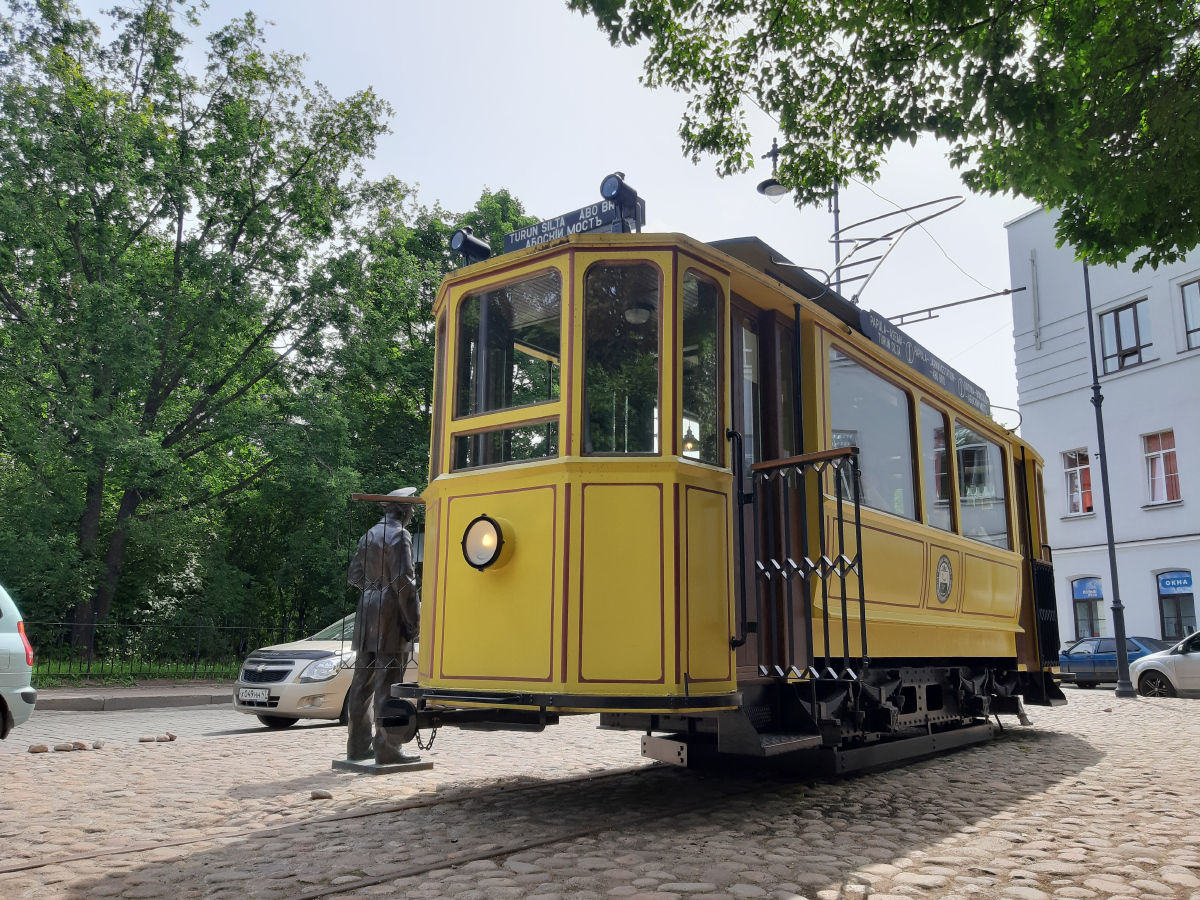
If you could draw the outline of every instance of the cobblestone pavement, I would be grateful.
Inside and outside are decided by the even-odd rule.
[[[301,898],[339,887],[336,897],[489,898],[682,900],[689,897],[842,900],[920,898],[971,900],[1124,900],[1200,900],[1199,705],[1187,700],[1118,701],[1110,693],[1071,691],[1066,709],[1032,709],[1033,728],[1012,728],[987,745],[895,768],[836,779],[816,779],[804,772],[768,774],[740,764],[693,771],[649,766],[634,773],[499,793],[495,787],[639,764],[637,735],[596,731],[594,717],[573,718],[541,735],[443,731],[432,754],[435,770],[374,778],[328,772],[345,732],[337,728],[186,738],[170,744],[130,745],[86,753],[3,756],[4,791],[0,793],[0,865],[110,848],[152,838],[199,841],[130,854],[101,856],[0,875],[0,898]],[[432,802],[421,808],[379,812],[404,800]],[[355,811],[378,814],[313,822],[320,817]],[[308,800],[311,789],[329,790],[333,800]],[[256,835],[240,833],[250,828],[290,826]]]
[[[269,733],[253,716],[235,711],[230,705],[128,710],[124,711],[71,712],[35,710],[35,714],[24,724],[13,731],[9,738],[0,742],[0,753],[25,753],[30,744],[102,739],[113,744],[137,743],[140,736],[156,735],[169,731],[182,738],[211,738],[244,734],[249,736]],[[336,723],[328,723],[317,720],[301,720],[293,729],[327,728],[336,727]]]

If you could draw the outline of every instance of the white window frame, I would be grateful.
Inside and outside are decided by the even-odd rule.
[[[1179,482],[1177,446],[1172,428],[1142,435],[1146,471],[1148,496],[1148,505],[1159,505],[1171,503],[1179,503],[1182,499],[1182,491]],[[1175,476],[1179,496],[1175,499],[1169,499],[1165,459],[1166,454],[1174,455],[1176,471]],[[1156,436],[1160,437],[1169,433],[1172,437],[1173,446],[1170,450],[1147,451],[1146,447],[1148,439]],[[1161,487],[1162,496],[1156,499],[1155,484],[1155,461],[1159,470],[1162,474],[1157,480]]]
[[[1088,471],[1090,484],[1090,451],[1085,447],[1062,452],[1066,495],[1067,517],[1089,516],[1094,514],[1094,495],[1092,510],[1084,510],[1082,506],[1083,489],[1082,484],[1082,474],[1084,470]],[[1086,454],[1088,461],[1087,465],[1078,465],[1078,454]],[[1077,465],[1073,466],[1069,465],[1068,456],[1072,454],[1076,454]],[[1072,487],[1072,475],[1075,475],[1075,488]],[[1073,509],[1073,500],[1077,508]]]

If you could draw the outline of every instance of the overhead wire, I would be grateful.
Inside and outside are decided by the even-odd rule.
[[[981,287],[993,293],[1001,293],[996,288],[983,282],[969,272],[955,260],[926,227],[923,223],[917,226],[925,233],[949,262],[963,274]],[[876,197],[892,205],[898,210],[905,210],[902,206],[889,198],[885,197],[865,182],[852,176],[852,180],[866,189]],[[912,218],[911,213],[908,215]]]
[[[952,361],[982,343],[986,341],[1007,327],[1012,328],[1012,321],[1010,318],[1006,323],[968,347],[951,357],[946,362]]]

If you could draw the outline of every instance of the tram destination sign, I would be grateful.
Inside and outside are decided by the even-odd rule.
[[[508,253],[546,243],[568,235],[611,230],[614,223],[618,223],[619,215],[616,205],[606,199],[595,204],[521,228],[504,236],[504,252]]]
[[[876,344],[985,415],[990,415],[990,402],[985,391],[918,343],[880,314],[871,310],[861,310],[860,323],[863,333]]]

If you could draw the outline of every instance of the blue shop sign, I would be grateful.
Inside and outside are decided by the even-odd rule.
[[[1159,591],[1160,595],[1187,594],[1193,593],[1193,585],[1191,572],[1186,570],[1163,573],[1158,576]]]
[[[1101,580],[1098,578],[1082,578],[1072,582],[1073,599],[1078,600],[1086,600],[1103,599],[1103,594]]]

